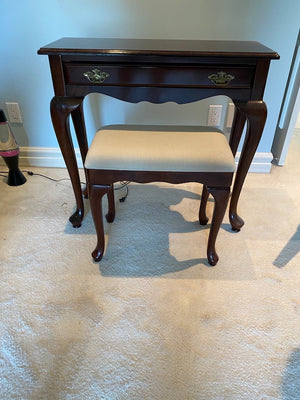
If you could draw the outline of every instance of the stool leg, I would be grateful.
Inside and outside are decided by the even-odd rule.
[[[115,208],[114,191],[113,184],[111,184],[110,188],[107,194],[108,200],[108,212],[106,215],[106,221],[110,223],[114,221],[115,215]]]
[[[200,207],[199,212],[199,223],[202,225],[206,225],[209,219],[208,218],[206,214],[206,210],[207,202],[209,195],[209,193],[207,189],[207,186],[203,184],[203,188],[202,190]]]
[[[90,205],[93,219],[96,231],[97,237],[97,244],[92,254],[93,259],[97,262],[101,260],[103,256],[105,244],[104,230],[103,226],[102,205],[102,198],[105,194],[109,192],[111,188],[110,186],[90,185],[88,187]]]
[[[222,222],[228,203],[230,192],[230,188],[220,188],[208,187],[208,192],[211,193],[214,198],[215,202],[213,216],[210,231],[208,242],[207,252],[207,256],[209,264],[213,266],[216,265],[219,259],[215,249],[215,244],[218,232]]]

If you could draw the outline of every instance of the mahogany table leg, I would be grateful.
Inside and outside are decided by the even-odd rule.
[[[74,227],[80,227],[81,225],[84,213],[84,207],[77,163],[70,131],[69,122],[69,117],[71,113],[75,111],[75,118],[79,117],[77,109],[81,106],[82,98],[71,98],[56,96],[52,100],[50,106],[52,121],[55,132],[71,181],[76,201],[77,208],[74,214],[69,219],[73,226]]]
[[[244,115],[240,112],[238,108],[236,108],[232,128],[232,132],[230,136],[229,144],[233,154],[235,157],[238,147],[242,134],[245,125],[246,119],[245,115]]]
[[[83,106],[83,102],[81,102],[81,104],[76,109],[71,112],[71,116],[72,118],[75,131],[80,151],[83,164],[84,165],[88,149],[88,144],[85,123],[84,119]],[[88,196],[87,189],[86,186],[83,190],[83,194],[86,199]]]
[[[233,230],[239,231],[244,224],[244,222],[237,213],[237,205],[243,184],[253,158],[261,138],[267,115],[267,109],[265,103],[262,101],[250,101],[245,104],[239,104],[238,106],[239,110],[248,121],[246,136],[237,170],[234,184],[230,203],[229,214],[230,222]]]

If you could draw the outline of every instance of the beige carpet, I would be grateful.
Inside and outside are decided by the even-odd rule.
[[[299,159],[300,135],[294,137],[287,163],[283,168],[273,166],[271,174],[249,174],[240,202],[240,213],[247,223],[240,233],[231,232],[227,215],[216,243],[220,259],[217,267],[210,267],[205,259],[208,228],[197,225],[197,217],[201,187],[195,184],[174,186],[166,184],[130,185],[126,203],[118,203],[116,221],[110,225],[106,224],[107,250],[100,264],[93,263],[90,255],[95,243],[95,234],[87,202],[87,214],[81,229],[74,230],[66,220],[75,206],[69,181],[56,183],[38,176],[29,177],[25,185],[11,188],[0,177],[0,262],[1,266],[0,381],[0,399],[9,399],[194,400],[255,400],[300,399],[300,217]],[[64,169],[32,169],[55,178],[68,177]],[[121,189],[116,196],[124,194]]]

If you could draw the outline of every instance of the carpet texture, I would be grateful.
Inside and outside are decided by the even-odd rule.
[[[24,186],[10,188],[2,177],[0,181],[0,263],[1,267],[0,377],[0,399],[183,400],[282,400],[300,399],[300,271],[299,242],[300,238],[299,141],[297,137],[285,168],[273,167],[271,174],[249,174],[241,198],[239,210],[246,223],[239,233],[231,232],[227,215],[216,243],[220,260],[216,267],[209,267],[206,258],[208,227],[199,226],[197,219],[201,186],[192,183],[175,186],[167,184],[130,185],[126,203],[117,203],[117,215],[114,224],[105,224],[107,247],[102,262],[94,263],[91,258],[96,238],[87,200],[85,218],[81,228],[74,230],[67,220],[75,205],[69,181],[53,182],[39,176],[30,176]],[[57,178],[68,177],[65,169],[33,169],[37,172]],[[122,189],[115,194],[117,198],[125,194]],[[210,200],[208,213],[210,217],[213,204]]]

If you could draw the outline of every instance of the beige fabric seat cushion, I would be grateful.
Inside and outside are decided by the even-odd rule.
[[[150,171],[206,172],[235,172],[235,162],[227,140],[223,133],[215,128],[201,127],[155,126],[139,126],[111,125],[103,128],[96,133],[88,152],[85,163],[85,168],[90,169],[125,170]]]

